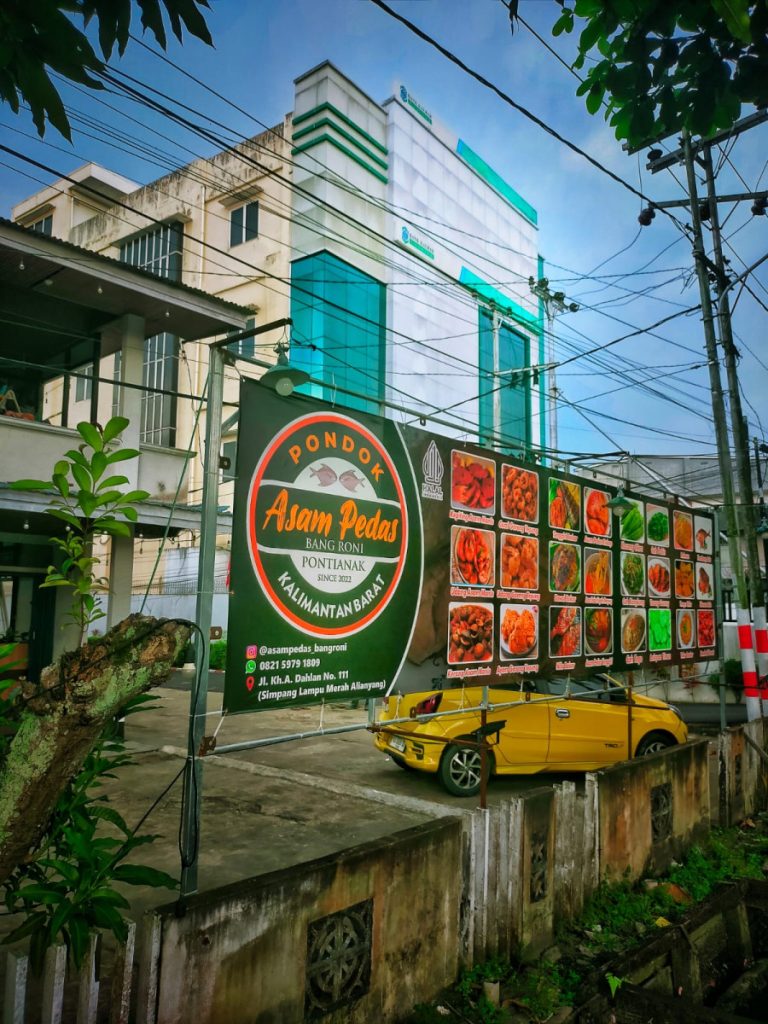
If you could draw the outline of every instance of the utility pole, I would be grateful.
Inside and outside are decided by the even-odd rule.
[[[760,588],[761,577],[757,544],[754,498],[752,483],[748,432],[743,414],[736,362],[737,353],[733,338],[729,297],[729,280],[724,261],[713,165],[710,145],[703,146],[702,159],[706,177],[715,267],[715,281],[718,297],[718,316],[721,341],[728,383],[729,400],[740,503],[736,513],[746,545],[752,612],[751,616],[754,627],[758,685],[768,672],[768,635],[766,631],[766,611]],[[768,712],[768,690],[761,687],[762,714]]]
[[[693,231],[693,252],[700,293],[718,458],[722,486],[730,562],[735,581],[739,607],[737,616],[738,634],[748,718],[752,720],[768,710],[761,706],[755,650],[760,649],[761,675],[768,664],[768,633],[765,629],[765,613],[764,608],[755,620],[761,631],[753,643],[750,604],[741,556],[740,536],[746,539],[751,576],[754,582],[751,548],[756,562],[756,542],[753,509],[744,507],[746,502],[751,503],[752,488],[748,460],[748,442],[741,412],[741,404],[731,326],[728,293],[731,284],[725,271],[717,211],[718,202],[726,200],[759,199],[753,193],[721,198],[716,195],[710,153],[711,146],[720,140],[718,135],[695,146],[705,151],[702,163],[707,174],[707,204],[701,208],[697,190],[694,146],[688,132],[683,131],[680,151],[665,155],[659,150],[650,151],[648,168],[654,172],[682,161],[686,168],[688,191],[687,199],[659,202],[643,211],[639,218],[641,224],[648,225],[654,216],[653,208],[689,207]],[[718,306],[718,325],[728,379],[735,453],[742,505],[737,504],[734,497],[733,472],[721,380],[710,283],[711,279],[717,284]],[[702,208],[712,222],[715,263],[707,258],[703,241]],[[734,135],[751,126],[754,119],[745,119],[731,128]]]
[[[719,468],[722,482],[731,570],[734,575],[739,604],[737,623],[747,711],[750,720],[760,717],[761,711],[753,646],[751,640],[751,617],[739,541],[741,523],[734,497],[732,470],[725,409],[721,382],[710,287],[708,263],[704,248],[701,215],[696,179],[696,173],[690,135],[684,132],[683,145],[693,231],[693,252],[699,287],[708,363]]]
[[[577,313],[579,307],[577,303],[567,301],[564,291],[551,292],[546,276],[536,280],[531,276],[529,282],[530,291],[542,301],[547,321],[547,356],[546,361],[549,366],[547,378],[547,391],[549,400],[548,411],[549,428],[548,433],[550,451],[556,451],[558,443],[557,414],[557,404],[558,392],[556,384],[555,343],[554,329],[555,316],[566,311]]]

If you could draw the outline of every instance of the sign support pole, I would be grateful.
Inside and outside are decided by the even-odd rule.
[[[200,749],[205,733],[209,668],[209,641],[212,612],[217,523],[219,475],[225,355],[221,347],[211,346],[209,352],[208,400],[206,420],[201,529],[195,618],[200,631],[195,636],[196,658],[196,677],[190,697],[187,758],[184,771],[181,832],[181,874],[180,897],[181,901],[197,891],[203,775],[203,768]]]

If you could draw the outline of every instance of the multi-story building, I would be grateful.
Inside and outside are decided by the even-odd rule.
[[[539,276],[536,211],[462,139],[452,134],[401,84],[385,104],[378,104],[328,62],[298,78],[292,119],[293,211],[291,226],[291,275],[292,357],[324,383],[314,390],[328,398],[341,386],[367,396],[366,406],[373,409],[382,399],[414,408],[432,421],[434,429],[474,435],[508,448],[524,450],[544,444],[544,392],[528,373],[511,382],[510,371],[543,363],[541,315],[528,281]],[[448,417],[434,411],[451,407]]]
[[[94,538],[94,555],[109,562],[110,589],[100,630],[117,622],[130,612],[134,554],[141,540],[201,530],[201,514],[187,502],[186,453],[140,436],[145,340],[165,328],[187,338],[206,339],[244,328],[250,311],[177,283],[166,281],[40,233],[0,220],[0,314],[4,326],[0,340],[0,640],[19,644],[12,657],[34,677],[52,658],[78,641],[67,615],[72,596],[66,589],[38,587],[51,564],[58,565],[63,555],[52,537],[62,537],[68,526],[46,513],[53,493],[11,490],[8,485],[19,479],[50,479],[56,462],[84,442],[69,411],[90,422],[105,421],[111,414],[112,397],[105,403],[102,389],[117,392],[115,412],[129,420],[121,441],[139,453],[137,458],[119,463],[130,488],[147,492],[148,497],[137,504],[135,537]],[[95,369],[119,356],[122,386],[117,389]],[[72,402],[63,402],[55,415],[46,403],[54,389],[65,390],[63,382],[72,382]],[[77,392],[80,385],[87,387],[87,396]]]
[[[452,134],[401,84],[384,104],[377,103],[327,61],[296,79],[294,110],[278,126],[208,159],[199,159],[142,187],[90,164],[17,205],[13,220],[173,281],[179,281],[249,309],[255,326],[290,320],[291,358],[313,376],[306,390],[345,405],[377,411],[397,405],[397,417],[429,420],[431,429],[482,440],[519,454],[545,446],[545,386],[535,369],[544,363],[542,315],[528,279],[540,277],[536,211],[462,139]],[[165,331],[144,340],[141,440],[161,447],[202,451],[207,348]],[[81,376],[48,383],[46,417],[53,422],[72,422],[89,408],[93,359],[79,366]],[[269,359],[275,343],[288,338],[283,327],[236,344],[236,354]],[[98,377],[120,380],[123,371],[118,354],[101,359]],[[200,501],[202,474],[199,457],[190,466],[189,502]],[[238,396],[234,372],[225,389],[225,419],[232,419]],[[119,388],[101,387],[98,414],[103,417],[116,402]],[[230,425],[224,453],[233,455],[236,427]],[[258,368],[241,362],[238,372],[259,374]],[[232,500],[225,476],[221,502]]]

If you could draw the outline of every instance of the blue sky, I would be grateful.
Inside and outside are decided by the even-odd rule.
[[[327,58],[378,101],[388,97],[396,80],[404,81],[412,93],[472,147],[539,211],[540,250],[552,283],[581,305],[580,311],[558,319],[556,354],[562,360],[699,302],[690,246],[678,228],[659,213],[649,228],[638,229],[639,199],[541,130],[367,0],[282,0],[278,3],[213,0],[208,22],[216,45],[213,51],[189,38],[182,48],[172,39],[168,55],[252,116],[247,116],[193,84],[134,43],[115,66],[246,136],[275,123],[292,107],[294,78]],[[560,447],[589,454],[622,448],[634,453],[715,453],[707,370],[690,368],[704,362],[702,325],[698,313],[661,327],[654,338],[646,334],[610,347],[602,367],[583,357],[562,368],[558,381],[567,402],[582,405],[581,412],[564,403],[559,416]],[[497,0],[410,0],[392,5],[544,121],[644,193],[658,200],[682,197],[682,170],[651,175],[645,171],[645,155],[627,157],[600,115],[591,118],[575,93],[577,80],[522,24],[511,36],[506,8]],[[0,129],[7,144],[63,172],[92,159],[143,183],[216,148],[113,95],[87,96],[64,87],[67,105],[165,151],[153,165],[132,149],[128,152],[105,146],[101,126],[87,128],[96,139],[76,130],[72,147],[49,128],[45,143],[38,142],[30,119],[0,106]],[[751,434],[765,437],[761,417],[768,429],[765,311],[745,290],[736,302],[734,325],[741,356],[740,373]],[[729,193],[768,187],[766,125],[743,134],[729,149],[717,183],[720,192]],[[748,202],[721,208],[728,255],[737,274],[765,253],[767,218],[751,218]],[[47,182],[48,176],[4,155],[0,164],[0,213],[8,215],[12,206]],[[576,51],[573,37],[551,38],[551,28],[559,9],[553,0],[521,0],[520,15],[568,62]],[[749,281],[759,299],[768,304],[768,262]],[[126,115],[162,131],[162,144]],[[645,379],[657,395],[627,383]],[[105,109],[103,99],[123,113]]]

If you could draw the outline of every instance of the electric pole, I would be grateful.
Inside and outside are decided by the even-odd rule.
[[[536,280],[531,276],[529,282],[530,291],[540,299],[543,305],[547,322],[547,355],[546,362],[550,365],[547,373],[548,417],[549,424],[548,435],[548,445],[551,452],[556,451],[558,442],[557,415],[557,406],[558,392],[556,384],[555,343],[554,329],[555,317],[558,313],[579,311],[578,303],[567,301],[564,291],[551,292],[546,276]]]
[[[718,297],[718,315],[721,341],[728,383],[729,400],[740,503],[737,512],[746,546],[753,622],[755,633],[756,667],[759,681],[768,671],[768,658],[765,651],[766,613],[761,591],[761,577],[758,551],[748,432],[743,414],[736,362],[737,353],[733,338],[729,297],[730,282],[724,260],[715,185],[715,179],[710,146],[704,146],[702,160],[706,176],[715,268],[715,281]],[[761,695],[764,702],[768,697],[764,690]],[[768,709],[763,705],[762,712],[767,713]]]
[[[700,293],[718,458],[726,520],[729,554],[739,605],[737,616],[739,644],[748,716],[750,720],[768,712],[768,701],[762,705],[758,679],[768,669],[768,636],[764,606],[754,601],[760,578],[757,550],[747,434],[741,411],[741,403],[728,295],[731,284],[725,269],[717,208],[719,202],[753,199],[753,213],[764,213],[765,205],[763,193],[716,196],[710,148],[725,136],[729,138],[766,119],[766,114],[761,112],[759,121],[753,116],[737,123],[727,132],[694,144],[687,132],[683,133],[680,149],[669,155],[653,149],[649,154],[648,169],[654,172],[683,161],[686,169],[688,192],[687,199],[659,202],[641,212],[640,224],[650,225],[655,208],[689,207],[693,231],[693,252]],[[740,502],[735,501],[730,447],[719,365],[718,344],[710,285],[714,280],[717,292],[717,325],[727,376],[733,438]],[[696,153],[700,149],[705,155],[698,160],[704,168],[707,182],[707,203],[700,205],[696,180]],[[712,222],[714,261],[708,259],[703,243],[702,214]],[[745,540],[752,586],[752,615],[741,554],[741,536]],[[752,628],[753,615],[755,623],[754,639]]]

